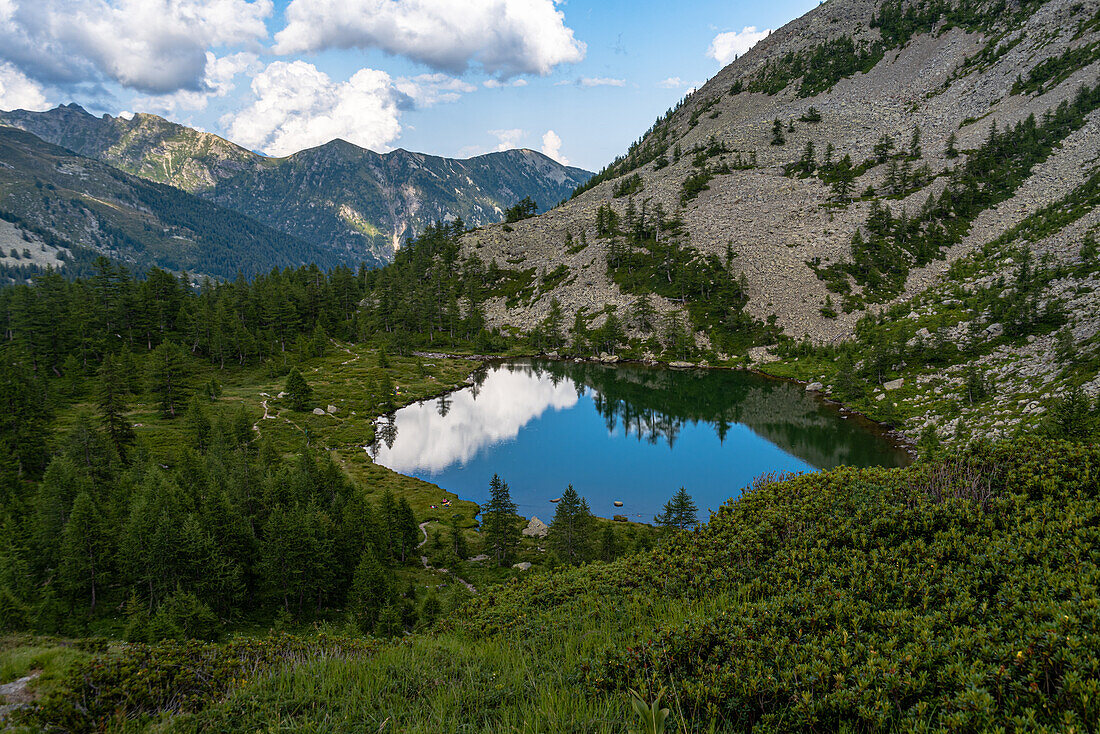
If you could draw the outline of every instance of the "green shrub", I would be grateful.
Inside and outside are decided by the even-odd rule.
[[[33,706],[24,717],[29,724],[46,729],[73,732],[90,732],[125,726],[126,722],[147,721],[160,714],[194,712],[222,698],[235,687],[259,674],[296,664],[308,658],[324,657],[346,659],[364,656],[376,649],[376,644],[370,641],[322,636],[310,639],[285,636],[239,640],[223,645],[194,642],[166,642],[154,645],[136,644],[77,663],[61,686]]]

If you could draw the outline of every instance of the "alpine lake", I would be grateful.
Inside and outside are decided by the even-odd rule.
[[[684,486],[700,508],[700,521],[764,473],[810,472],[842,465],[900,467],[910,463],[909,453],[878,424],[805,390],[800,384],[748,372],[716,369],[677,369],[582,362],[521,360],[493,363],[475,373],[472,384],[464,389],[408,406],[378,420],[375,443],[365,448],[376,462],[398,472],[425,480],[482,505],[488,498],[489,479],[497,472],[509,485],[520,515],[549,520],[564,489],[570,484],[587,500],[594,514],[609,518],[620,514],[633,521],[650,522],[679,487]]]

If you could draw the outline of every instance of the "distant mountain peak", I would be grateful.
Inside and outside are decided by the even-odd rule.
[[[535,151],[524,149],[491,153],[469,160],[444,158],[399,148],[380,154],[340,138],[284,157],[266,157],[212,134],[198,131],[149,113],[137,113],[133,118],[93,117],[75,104],[40,113],[23,111],[0,113],[0,123],[31,132],[42,139],[137,176],[180,188],[314,245],[320,253],[355,265],[363,261],[385,262],[404,239],[415,235],[431,222],[459,217],[474,227],[501,221],[504,211],[528,195],[545,208],[566,198],[593,174],[580,169],[565,167]]]

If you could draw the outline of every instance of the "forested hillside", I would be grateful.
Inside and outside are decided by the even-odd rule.
[[[98,654],[76,653],[72,674],[22,720],[32,727],[56,726],[76,731],[139,729],[202,731],[283,728],[329,730],[396,728],[411,732],[531,730],[621,732],[666,708],[666,731],[883,730],[978,731],[997,726],[1020,731],[1087,731],[1096,717],[1096,585],[1097,451],[1081,445],[1033,441],[977,449],[956,459],[899,470],[838,470],[799,478],[763,478],[740,499],[721,508],[699,532],[680,532],[653,550],[616,562],[539,575],[483,595],[424,632],[393,643],[329,635],[303,639],[276,636],[218,645],[131,645]]]
[[[0,266],[8,277],[19,278],[51,265],[74,275],[87,272],[89,263],[100,253],[140,270],[155,266],[202,276],[231,278],[240,273],[249,277],[273,268],[315,263],[328,269],[339,261],[335,254],[169,186],[148,182],[50,144],[26,132],[0,126],[0,243],[3,247]]]
[[[532,195],[493,205],[468,191],[449,202],[495,210],[502,223],[479,227],[441,206],[417,226],[366,214],[353,196],[439,171],[520,193],[489,166],[482,180],[464,163],[402,152],[380,157],[338,141],[282,160],[255,160],[213,139],[171,130],[156,119],[84,121],[80,109],[22,117],[154,177],[166,151],[204,150],[163,174],[209,198],[149,182],[12,129],[0,128],[1,267],[32,278],[0,289],[0,683],[19,685],[18,710],[0,709],[0,726],[68,732],[382,731],[425,732],[1094,732],[1100,719],[1100,210],[1100,3],[1065,0],[829,0],[761,41],[656,122],[629,150],[552,211]],[[506,475],[492,474],[483,506],[374,463],[370,448],[395,443],[398,421],[376,419],[417,401],[425,418],[446,417],[457,386],[477,400],[486,356],[544,355],[551,384],[560,359],[575,359],[577,396],[593,391],[597,430],[670,445],[691,424],[724,444],[731,422],[763,436],[799,421],[809,437],[791,452],[818,460],[836,452],[832,435],[811,423],[824,396],[897,428],[913,448],[912,466],[763,475],[706,518],[682,486],[649,524],[597,518],[573,485],[561,488],[549,527],[519,518]],[[658,384],[676,368],[758,368],[784,378],[792,417],[755,405],[708,404],[689,376],[675,383],[692,408],[669,408]],[[300,224],[332,233],[331,259],[307,265],[298,239],[217,207],[261,205],[288,232],[307,178],[340,205]],[[378,240],[394,248],[385,267],[346,266],[343,258]],[[520,150],[513,154],[562,185],[562,173]],[[236,275],[227,263],[250,254],[265,265]],[[621,360],[668,363],[670,370],[612,367]],[[133,132],[133,147],[116,147],[118,130]]]
[[[588,180],[591,173],[561,164],[533,150],[509,150],[458,160],[400,150],[379,154],[339,140],[283,158],[267,158],[220,138],[149,114],[137,114],[132,119],[93,116],[75,104],[40,113],[23,111],[0,113],[0,124],[24,129],[48,141],[140,177],[175,186],[311,244],[318,264],[330,258],[356,268],[362,261],[374,265],[388,262],[407,238],[418,236],[433,221],[461,219],[474,226],[503,221],[507,209],[528,197],[545,211],[568,197],[571,191]]]

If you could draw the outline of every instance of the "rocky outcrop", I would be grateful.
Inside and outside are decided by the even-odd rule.
[[[1060,0],[1025,4],[1025,11],[992,15],[987,28],[946,22],[891,49],[869,71],[852,73],[821,93],[800,97],[798,78],[777,94],[732,90],[738,84],[747,89],[766,65],[779,63],[784,54],[807,52],[826,40],[848,37],[870,45],[881,38],[869,21],[879,8],[878,0],[830,0],[774,33],[716,75],[692,95],[642,143],[647,145],[663,134],[682,155],[669,154],[666,167],[651,162],[626,173],[641,177],[641,191],[633,195],[635,207],[659,205],[683,218],[693,248],[720,256],[731,247],[735,270],[745,274],[749,287],[749,311],[762,321],[773,315],[786,334],[824,344],[849,338],[864,309],[830,316],[821,311],[830,292],[806,262],[833,263],[849,257],[852,235],[864,225],[874,200],[914,213],[946,183],[944,173],[965,159],[966,151],[979,146],[995,123],[1002,129],[1033,114],[1038,116],[1073,96],[1079,85],[1097,83],[1100,62],[1090,61],[1035,91],[1020,90],[1014,83],[1045,61],[1100,42],[1100,25],[1092,21],[1097,6]],[[613,196],[622,178],[608,180],[546,214],[510,227],[485,227],[465,239],[466,252],[542,272],[565,264],[570,273],[553,292],[510,309],[502,302],[493,303],[487,312],[492,322],[528,328],[544,316],[551,296],[562,302],[568,320],[578,308],[598,312],[608,304],[622,309],[634,301],[607,277],[607,240],[595,236],[596,208],[609,203],[622,215],[630,197]],[[912,270],[900,299],[910,298],[943,279],[948,264],[984,245],[1084,180],[1096,166],[1095,152],[1100,143],[1100,115],[1093,113],[1085,127],[1069,136],[1048,159],[1036,167],[1012,197],[979,216],[964,241],[929,266]],[[936,176],[928,185],[900,199],[882,195],[888,165],[874,165],[853,183],[857,194],[872,186],[877,194],[834,207],[831,188],[818,177],[798,178],[783,171],[813,142],[819,159],[831,143],[835,160],[847,155],[856,163],[872,157],[875,144],[885,134],[904,147],[919,127],[922,158],[912,165],[927,165]],[[695,169],[690,151],[715,141],[730,152],[707,164],[753,156],[758,167],[716,174],[697,198],[681,203],[682,184]],[[783,125],[785,145],[770,144],[776,119]],[[947,142],[953,134],[962,158],[947,158]],[[576,243],[584,232],[589,246],[566,248],[567,237]],[[811,106],[820,114],[820,121],[808,122]],[[662,310],[680,307],[665,301]]]

